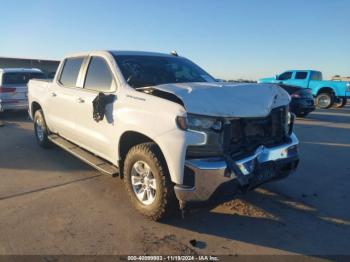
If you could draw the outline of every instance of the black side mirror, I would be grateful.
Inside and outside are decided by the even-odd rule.
[[[114,102],[116,98],[116,95],[112,94],[109,94],[107,95],[101,92],[100,92],[93,101],[93,119],[97,122],[102,121],[105,115],[106,111],[106,105]]]

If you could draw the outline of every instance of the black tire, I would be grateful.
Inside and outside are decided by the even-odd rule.
[[[296,116],[302,118],[306,117],[309,113],[304,112],[302,113],[296,113]]]
[[[1,127],[5,126],[5,122],[2,120],[4,117],[4,113],[2,112],[0,112],[0,127]]]
[[[333,106],[334,102],[335,99],[333,94],[328,92],[323,92],[318,94],[315,100],[315,103],[317,107],[323,109],[327,109]]]
[[[158,221],[166,217],[176,209],[176,199],[174,191],[174,185],[171,181],[169,173],[164,159],[158,146],[154,143],[142,143],[131,148],[126,157],[123,170],[124,175],[123,177],[126,190],[133,205],[141,214],[155,221]],[[132,172],[135,165],[140,162],[146,163],[150,169],[156,184],[156,189],[153,202],[147,205],[141,202],[136,195],[132,182]]]
[[[52,144],[48,138],[49,133],[50,133],[47,127],[44,116],[43,111],[40,109],[34,113],[34,126],[35,136],[39,145],[44,148],[47,149],[52,147]],[[40,129],[41,127],[41,131]]]
[[[344,107],[347,103],[347,98],[338,98],[337,100],[339,101],[335,101],[333,105],[334,108],[340,108]]]

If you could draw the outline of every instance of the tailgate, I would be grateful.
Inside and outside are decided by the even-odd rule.
[[[24,84],[19,85],[13,84],[8,84],[10,85],[2,86],[0,88],[0,95],[2,102],[15,102],[21,100],[26,100],[27,98],[27,85],[22,85]]]

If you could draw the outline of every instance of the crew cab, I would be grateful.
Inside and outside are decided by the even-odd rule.
[[[30,115],[33,120],[36,139],[41,147],[50,148],[52,144],[56,144],[106,174],[122,177],[131,202],[144,215],[155,220],[161,219],[172,212],[177,204],[182,210],[192,203],[207,201],[228,189],[230,194],[254,188],[263,183],[285,177],[295,170],[298,164],[298,140],[293,131],[293,119],[288,110],[290,98],[287,92],[277,86],[269,84],[231,84],[219,83],[205,71],[189,60],[176,54],[164,54],[148,52],[114,51],[95,51],[71,55],[63,59],[53,80],[49,81],[31,80],[29,84]]]
[[[272,78],[264,78],[259,80],[259,83],[277,83],[289,85],[298,86],[305,88],[310,88],[315,99],[316,106],[320,108],[329,108],[333,106],[337,107],[341,107],[345,106],[347,102],[347,98],[350,98],[350,82],[334,81],[327,81],[323,80],[321,72],[313,70],[290,70],[283,73]]]
[[[27,88],[27,84],[30,79],[35,78],[45,78],[44,74],[41,70],[37,69],[13,68],[2,68],[0,71],[0,112],[7,110],[28,110]]]

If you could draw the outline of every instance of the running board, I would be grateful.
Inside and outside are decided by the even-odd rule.
[[[119,168],[97,156],[85,150],[80,147],[61,137],[57,135],[53,134],[48,136],[48,139],[53,143],[70,153],[101,172],[108,175],[117,176],[119,172]]]

